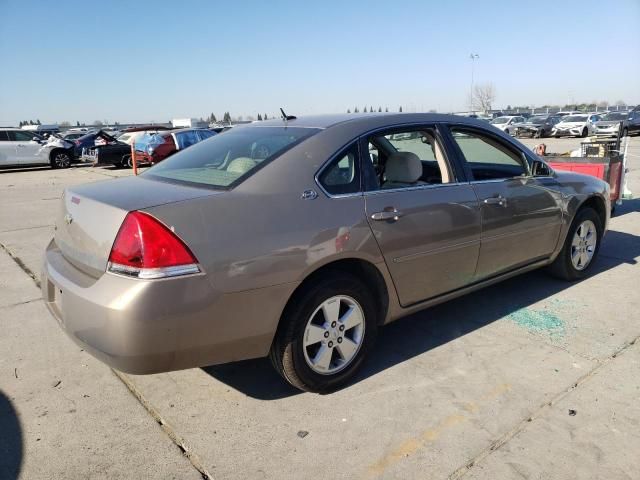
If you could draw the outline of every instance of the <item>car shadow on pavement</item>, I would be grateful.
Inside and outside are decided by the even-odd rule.
[[[613,217],[619,217],[629,213],[636,212],[640,212],[640,198],[634,198],[636,199],[623,200],[621,205],[616,207]]]
[[[23,438],[20,424],[17,413],[10,399],[6,397],[4,393],[0,391],[0,479],[12,480],[17,479],[20,473],[23,459]]]
[[[573,287],[579,283],[562,281],[549,276],[544,270],[536,270],[411,315],[383,327],[379,331],[377,343],[361,371],[351,385],[481,328],[564,290]],[[290,386],[275,372],[268,359],[264,358],[208,367],[203,370],[217,380],[251,397],[262,400],[273,400],[302,393]],[[592,277],[623,264],[637,265],[640,255],[640,236],[610,230],[606,235],[597,261],[590,275]]]

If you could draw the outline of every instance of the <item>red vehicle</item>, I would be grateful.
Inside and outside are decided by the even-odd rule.
[[[148,163],[155,164],[170,156],[176,152],[184,149],[194,144],[207,139],[215,135],[215,132],[205,129],[188,129],[182,129],[159,132],[148,138],[142,138],[136,141],[136,160],[140,163]]]

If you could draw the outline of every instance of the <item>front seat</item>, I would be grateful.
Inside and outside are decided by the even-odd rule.
[[[386,180],[381,188],[386,189],[400,188],[409,186],[425,184],[419,180],[423,173],[422,163],[417,155],[411,152],[397,152],[390,155],[386,163],[385,172]]]

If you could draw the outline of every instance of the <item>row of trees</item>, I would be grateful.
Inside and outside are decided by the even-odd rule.
[[[376,112],[375,108],[372,106],[369,107],[365,106],[363,110],[364,113],[372,113]],[[353,113],[359,113],[360,111],[357,106],[353,109]],[[380,105],[377,110],[377,112],[383,112],[382,108]],[[389,111],[388,107],[385,107],[384,112],[389,112]],[[402,106],[400,106],[398,111],[402,113]],[[347,113],[352,113],[351,109],[347,109]]]
[[[34,122],[33,120],[24,121],[20,121],[19,123],[19,127],[21,127],[25,125],[41,125],[41,123],[39,119]]]
[[[262,114],[258,113],[257,118],[252,116],[247,116],[246,120],[250,121],[257,120],[259,121],[266,120],[269,118],[267,114]],[[234,120],[228,111],[223,114],[222,123],[229,123]],[[218,121],[216,116],[213,112],[206,118],[206,122],[211,123],[217,123]],[[244,117],[239,116],[234,119],[237,121],[242,121]]]

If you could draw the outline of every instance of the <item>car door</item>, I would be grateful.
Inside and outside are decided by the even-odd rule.
[[[481,247],[475,279],[481,280],[548,257],[554,250],[558,240],[562,218],[561,202],[557,193],[545,187],[543,181],[530,175],[525,155],[509,142],[483,129],[454,125],[451,129],[451,137],[463,162],[480,204],[482,223]]]
[[[14,165],[18,164],[18,162],[15,145],[10,140],[7,130],[0,130],[0,165],[3,166]]]
[[[386,262],[402,306],[407,306],[463,287],[472,281],[479,253],[480,231],[480,212],[476,196],[472,186],[459,177],[462,171],[451,164],[436,125],[425,125],[418,127],[381,131],[363,139],[361,151],[369,153],[362,158],[363,166],[366,216]],[[392,164],[397,165],[400,157],[419,163],[417,177],[400,178],[406,183],[391,182]]]
[[[640,112],[632,112],[629,117],[628,124],[628,132],[631,133],[635,133],[640,132]]]
[[[32,132],[24,131],[19,131],[8,131],[10,141],[15,147],[17,163],[21,165],[40,164],[49,162],[47,158],[43,158],[45,152],[44,152],[41,144],[32,138],[37,137]]]

